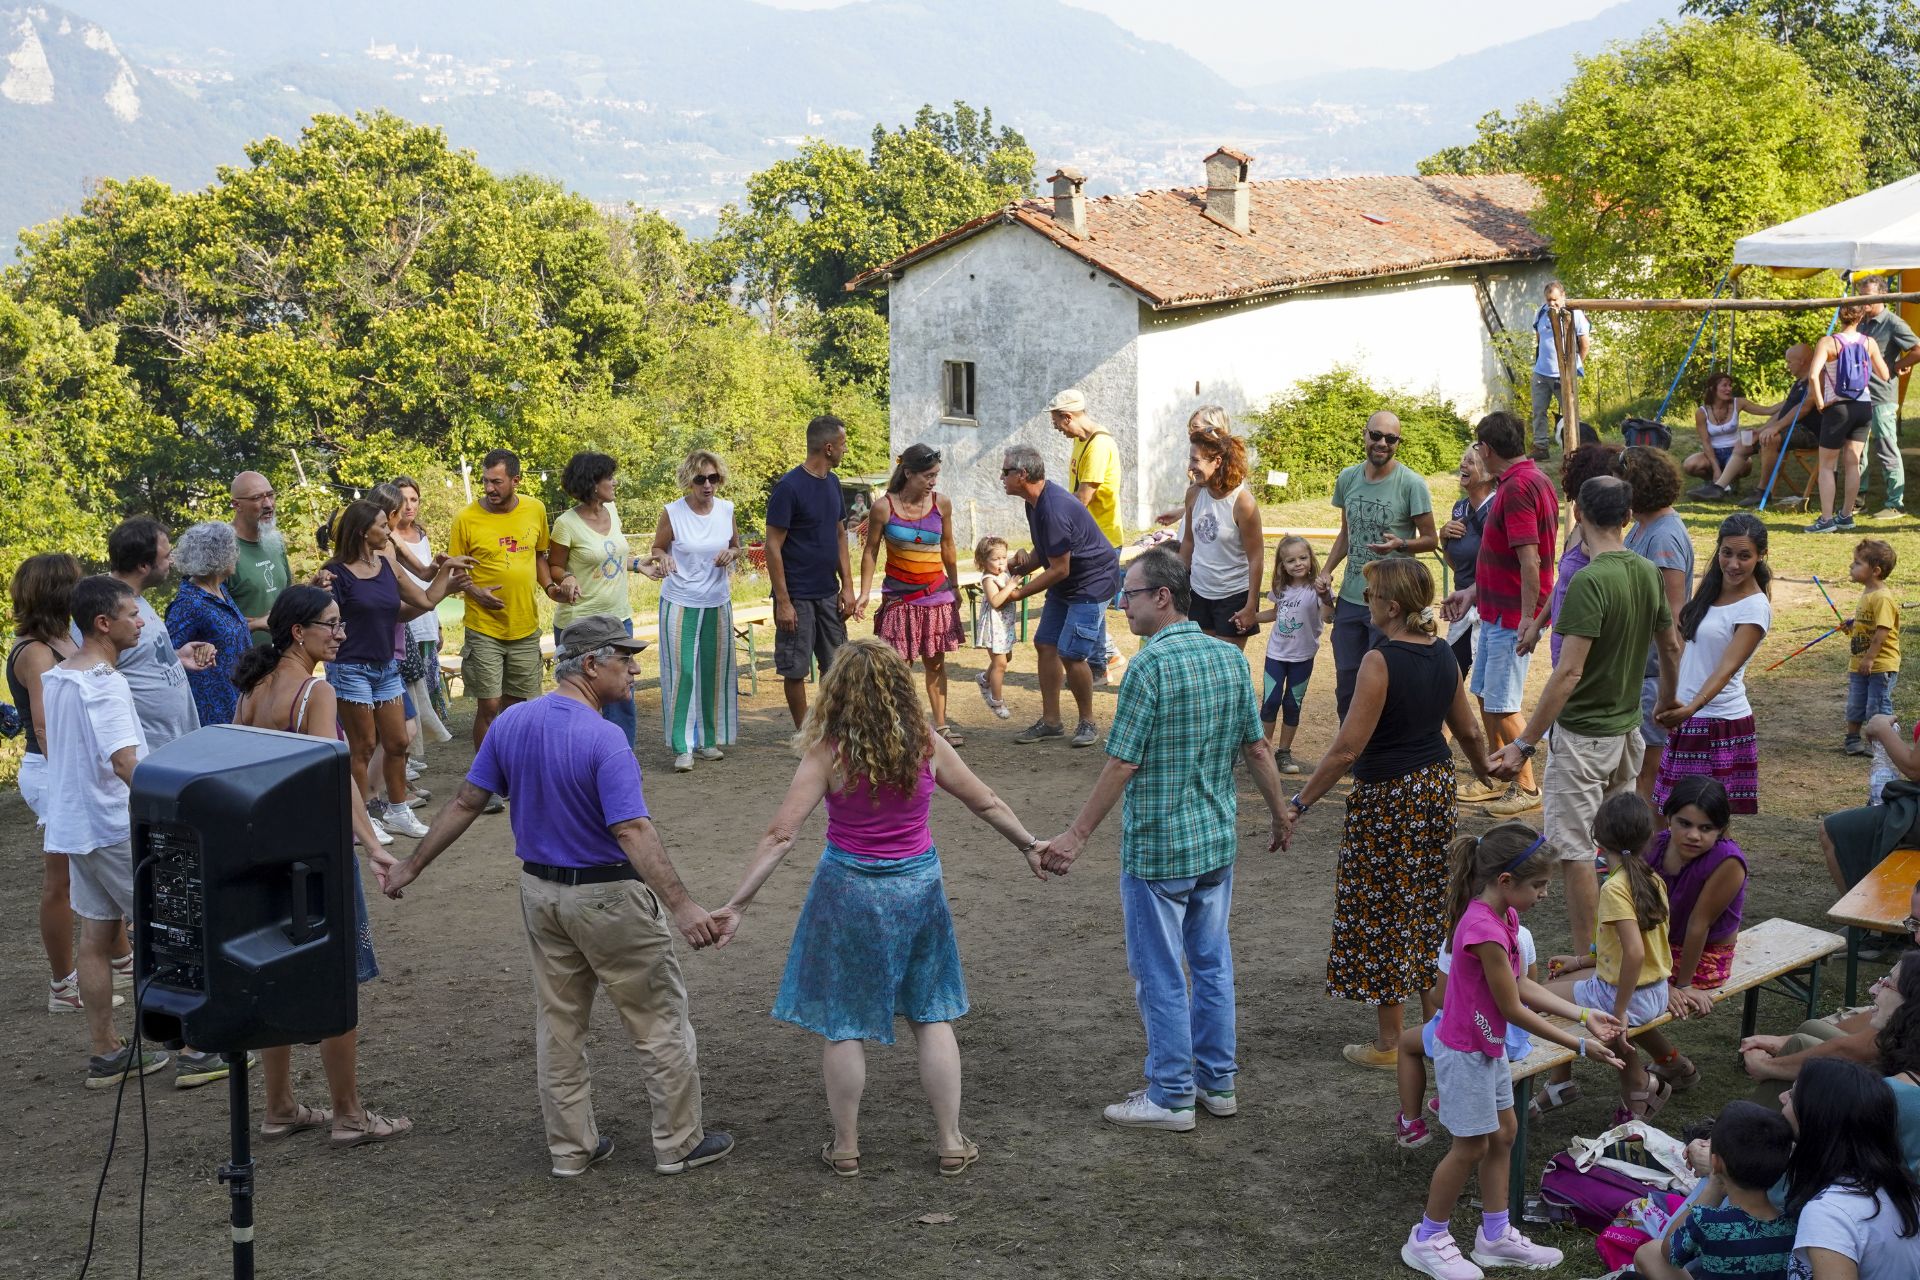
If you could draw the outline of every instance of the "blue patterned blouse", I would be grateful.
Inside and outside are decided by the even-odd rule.
[[[248,621],[223,582],[216,596],[190,581],[183,581],[165,616],[169,636],[177,650],[193,641],[209,641],[219,654],[215,665],[203,671],[189,671],[187,675],[202,726],[232,723],[240,695],[232,679],[238,660],[252,644]]]

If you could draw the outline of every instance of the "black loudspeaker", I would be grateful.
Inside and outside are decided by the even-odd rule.
[[[357,1023],[355,900],[349,814],[351,776],[346,745],[303,735],[228,725],[203,728],[154,751],[136,769],[131,784],[131,824],[135,867],[134,976],[140,996],[141,1034],[154,1041],[230,1053],[318,1040],[350,1031]]]

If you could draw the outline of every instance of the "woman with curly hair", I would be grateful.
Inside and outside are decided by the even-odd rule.
[[[1193,413],[1188,425],[1190,446],[1188,472],[1193,481],[1186,494],[1178,555],[1191,574],[1192,601],[1189,617],[1205,633],[1243,650],[1248,639],[1259,632],[1264,545],[1259,507],[1245,483],[1249,465],[1245,442],[1232,433],[1226,409],[1210,404]]]
[[[978,1149],[960,1131],[961,1067],[951,1021],[967,1012],[968,1002],[939,859],[929,824],[929,800],[938,785],[1020,849],[1032,873],[1042,880],[1042,846],[1006,804],[972,773],[947,741],[928,728],[906,664],[884,639],[865,637],[848,641],[821,678],[819,694],[794,741],[802,757],[792,783],[729,904],[714,915],[726,946],[751,901],[793,846],[800,829],[824,799],[827,810],[826,844],[796,926],[773,1016],[823,1036],[822,1070],[834,1132],[820,1157],[840,1177],[859,1175],[858,1114],[865,1078],[864,1042],[893,1043],[895,1015],[905,1015],[916,1039],[922,1080],[935,1116],[939,1174],[956,1177],[978,1159]]]
[[[886,490],[869,513],[854,617],[864,614],[878,557],[884,545],[885,559],[881,604],[875,619],[875,635],[887,641],[909,666],[917,660],[922,664],[934,732],[956,747],[964,742],[956,726],[948,723],[945,654],[960,647],[962,634],[957,597],[957,550],[953,534],[950,500],[934,491],[941,471],[942,454],[925,444],[914,444],[900,454]]]
[[[1872,986],[1870,1024],[1876,1034],[1874,1043],[1879,1057],[1879,1067],[1894,1095],[1898,1114],[1898,1135],[1902,1160],[1920,1177],[1920,953],[1908,950],[1894,970]]]

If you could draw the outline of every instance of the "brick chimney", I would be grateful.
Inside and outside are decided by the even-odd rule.
[[[1204,162],[1207,181],[1205,197],[1205,215],[1240,235],[1248,235],[1250,231],[1250,189],[1248,171],[1253,158],[1233,149],[1221,147],[1207,157]]]
[[[1054,220],[1075,239],[1087,239],[1084,190],[1085,176],[1075,169],[1063,166],[1051,176]]]

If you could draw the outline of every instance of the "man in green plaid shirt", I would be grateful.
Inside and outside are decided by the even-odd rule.
[[[1104,1109],[1105,1118],[1116,1125],[1186,1131],[1195,1127],[1196,1102],[1218,1117],[1236,1113],[1235,1001],[1228,927],[1238,832],[1234,756],[1242,753],[1272,816],[1268,850],[1279,848],[1281,781],[1262,731],[1246,659],[1237,649],[1205,634],[1186,618],[1191,596],[1187,568],[1172,551],[1150,550],[1127,568],[1122,594],[1130,628],[1144,640],[1120,687],[1113,726],[1106,737],[1108,761],[1083,809],[1066,831],[1047,844],[1044,866],[1063,875],[1098,825],[1124,793],[1121,842],[1122,900],[1129,963],[1147,1036],[1147,1087]]]

